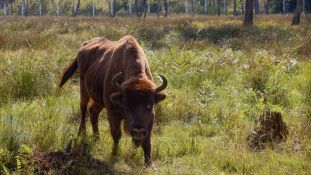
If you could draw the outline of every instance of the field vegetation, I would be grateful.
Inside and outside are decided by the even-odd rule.
[[[148,59],[156,84],[162,84],[158,72],[168,78],[167,99],[156,108],[156,119],[152,139],[152,159],[157,170],[144,167],[143,153],[142,149],[135,149],[129,136],[123,135],[120,144],[120,151],[116,161],[112,161],[111,154],[113,142],[109,132],[109,128],[105,109],[101,115],[99,126],[101,139],[97,142],[93,142],[91,125],[88,120],[87,127],[88,143],[91,147],[90,154],[106,162],[106,166],[102,170],[76,169],[80,174],[98,174],[103,173],[120,174],[124,173],[131,174],[298,174],[308,174],[311,170],[311,25],[310,16],[303,16],[300,26],[289,27],[292,16],[282,15],[255,15],[253,26],[243,27],[243,16],[227,17],[169,15],[167,18],[150,17],[146,20],[126,17],[112,19],[104,17],[30,17],[26,18],[13,16],[0,19],[0,174],[29,174],[41,172],[33,161],[35,153],[64,149],[71,138],[75,144],[79,142],[77,135],[80,115],[79,102],[79,79],[77,74],[62,89],[58,88],[61,74],[75,57],[82,43],[95,37],[105,37],[111,40],[117,40],[126,35],[133,35],[143,48]],[[254,150],[248,147],[249,142],[246,138],[251,134],[258,121],[259,117],[265,109],[281,112],[282,116],[288,127],[289,135],[286,142],[268,147],[264,150]],[[50,172],[57,173],[57,169]]]

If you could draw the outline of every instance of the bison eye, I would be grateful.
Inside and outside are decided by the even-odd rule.
[[[147,108],[150,108],[148,109],[152,108],[152,105],[148,105]]]

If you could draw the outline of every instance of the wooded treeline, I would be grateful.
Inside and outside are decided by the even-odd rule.
[[[82,0],[84,1],[76,0],[0,0],[0,6],[2,10],[6,4],[7,11],[7,15],[22,15],[22,3],[24,7],[24,15],[39,15],[39,4],[41,4],[42,15],[55,15],[57,3],[59,3],[59,13],[62,15],[74,15],[79,14],[92,15],[93,2],[95,6],[95,14],[111,14],[111,4],[113,4],[113,15],[118,14],[129,14],[129,2],[131,2],[131,9],[132,13],[136,13],[137,17],[147,16],[149,3],[150,13],[160,13],[165,16],[170,12],[173,13],[186,13],[186,1],[187,3],[187,10],[188,14],[200,13],[215,14],[224,14],[228,15],[237,14],[244,14],[244,4],[247,4],[242,0],[169,0],[103,0]],[[266,13],[294,13],[297,5],[297,0],[253,0],[253,9],[255,14]],[[311,0],[305,0],[304,7],[305,12],[310,13],[311,11]]]

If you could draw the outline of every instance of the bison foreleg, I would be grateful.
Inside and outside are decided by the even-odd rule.
[[[94,136],[95,135],[97,141],[99,139],[98,122],[100,112],[102,111],[104,107],[100,104],[95,102],[94,101],[90,109],[91,113],[90,118],[92,126],[93,132]]]
[[[114,142],[112,154],[115,155],[116,155],[118,150],[119,144],[119,142],[121,138],[122,133],[121,130],[120,126],[119,129],[115,128],[113,130],[111,126],[111,134]]]
[[[113,112],[109,110],[107,110],[109,124],[110,126],[111,137],[112,136],[114,142],[112,154],[114,155],[118,154],[117,153],[119,142],[120,140],[122,135],[121,126],[121,119],[117,116],[115,116]]]
[[[148,126],[148,134],[143,143],[142,146],[144,152],[145,158],[145,162],[146,166],[148,166],[152,164],[151,157],[151,134],[153,126],[154,120],[154,113]]]
[[[146,166],[148,166],[152,164],[151,159],[151,146],[150,135],[149,135],[145,138],[144,142],[142,146],[144,153],[145,158],[145,162]]]

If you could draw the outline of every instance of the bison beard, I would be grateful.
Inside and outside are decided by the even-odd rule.
[[[131,135],[132,139],[132,141],[136,147],[138,147],[142,146],[143,142],[146,137],[145,137],[141,139],[135,139],[130,133],[130,123],[132,123],[131,120],[127,119],[126,118],[123,122],[123,129],[127,134]]]
[[[61,88],[68,79],[72,77],[78,68],[79,72],[80,82],[80,97],[81,119],[78,134],[85,134],[86,128],[86,113],[89,102],[91,98],[94,102],[90,108],[90,116],[93,132],[97,137],[99,136],[98,127],[98,118],[103,108],[107,108],[107,115],[110,127],[110,131],[114,142],[113,153],[115,156],[122,133],[121,130],[121,122],[124,121],[124,131],[132,136],[133,143],[138,147],[142,146],[145,156],[145,162],[147,165],[151,163],[150,159],[151,147],[151,133],[155,117],[154,106],[158,104],[166,98],[166,94],[162,91],[167,87],[167,81],[165,77],[160,75],[163,81],[162,85],[158,87],[154,84],[151,72],[144,53],[133,36],[126,36],[118,41],[110,41],[104,38],[94,38],[90,41],[86,41],[81,47],[76,58],[64,73],[60,85]]]

